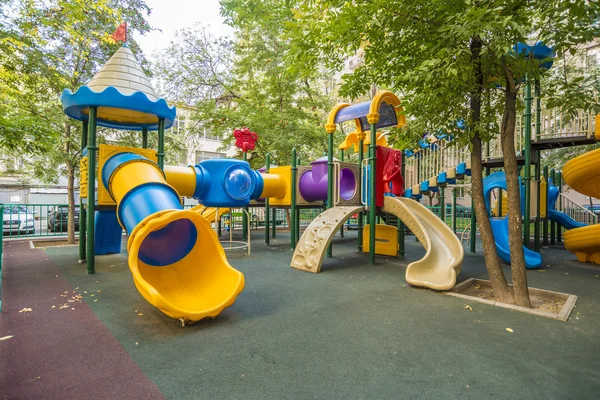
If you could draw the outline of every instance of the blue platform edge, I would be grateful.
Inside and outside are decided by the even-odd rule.
[[[117,129],[134,130],[139,131],[145,128],[151,130],[158,130],[158,118],[163,118],[165,121],[165,129],[170,128],[173,124],[176,114],[176,106],[169,107],[166,101],[162,98],[155,101],[151,100],[143,92],[136,92],[130,95],[123,94],[114,87],[108,87],[101,92],[95,92],[87,86],[81,86],[74,93],[67,89],[62,92],[61,99],[64,113],[71,118],[78,120],[84,120],[88,119],[88,115],[82,112],[92,106],[99,107],[108,107],[124,109],[136,111],[157,116],[157,121],[145,124],[135,123],[123,123],[97,118],[97,125],[110,128]]]

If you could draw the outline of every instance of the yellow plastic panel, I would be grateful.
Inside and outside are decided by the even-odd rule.
[[[547,183],[544,177],[542,175],[540,183],[540,218],[546,218],[547,210]]]
[[[109,158],[118,153],[129,152],[143,155],[150,160],[157,162],[157,154],[155,150],[120,146],[106,145],[100,145],[98,155],[98,170],[97,174],[98,180],[98,205],[116,205],[102,181],[101,174],[103,166]]]
[[[398,243],[397,228],[391,225],[377,224],[376,226],[375,249],[375,253],[380,255],[395,256],[397,255],[398,247]],[[363,227],[363,252],[369,252],[369,242],[370,226],[368,224]]]
[[[238,295],[244,289],[244,275],[229,265],[224,252],[215,233],[206,219],[196,212],[189,210],[167,210],[149,216],[136,227],[128,240],[129,266],[137,289],[146,300],[172,318],[194,321],[209,317],[215,317],[225,308],[232,305]],[[197,239],[193,248],[184,258],[170,265],[159,267],[147,265],[138,258],[139,250],[145,238],[151,233],[164,227],[170,223],[181,219],[186,219],[192,222],[197,231]]]
[[[292,185],[291,172],[291,166],[281,166],[279,167],[274,167],[270,168],[269,174],[278,175],[281,179],[281,184],[279,185],[284,185],[286,189],[285,195],[280,198],[272,198],[269,205],[274,206],[278,205],[283,206],[287,206],[291,205],[291,189]]]
[[[87,198],[88,194],[88,156],[84,157],[80,160],[80,197],[83,198]]]
[[[262,175],[264,183],[264,187],[260,198],[283,198],[290,191],[289,186],[286,186],[289,182],[282,178],[282,176],[278,174],[274,174],[270,172],[271,173],[263,173]]]

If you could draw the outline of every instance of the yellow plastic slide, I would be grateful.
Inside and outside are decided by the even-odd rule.
[[[567,184],[580,193],[600,199],[600,149],[598,149],[584,154],[568,161],[563,168],[562,173]],[[575,254],[580,262],[593,262],[600,265],[600,224],[573,229],[564,232],[564,243],[567,250]]]
[[[461,269],[464,253],[462,245],[451,229],[434,214],[418,202],[407,198],[395,198],[385,196],[383,211],[395,215],[402,220],[421,242],[427,251],[425,256],[420,260],[410,263],[406,271],[406,281],[412,285],[425,287],[437,290],[448,290],[455,285],[457,276]],[[328,209],[313,220],[300,239],[292,256],[291,267],[315,273],[320,271],[327,247],[345,220],[357,212],[362,211],[362,207],[355,207],[345,206]]]
[[[244,275],[230,265],[211,225],[201,214],[193,210],[183,210],[179,200],[181,192],[169,184],[158,165],[142,156],[123,153],[114,157],[102,173],[102,179],[116,203],[119,221],[130,234],[128,242],[128,262],[135,285],[145,299],[164,313],[174,318],[193,321],[216,316],[225,308],[233,304],[237,296],[244,289]]]
[[[423,205],[412,199],[401,197],[397,198],[385,196],[383,211],[397,216],[419,240],[426,250],[426,254],[423,258],[408,265],[405,276],[406,281],[412,285],[425,287],[436,290],[448,290],[454,286],[462,265],[464,254],[463,247],[456,235],[442,220]]]
[[[199,205],[191,208],[191,210],[198,213],[210,223],[215,222],[217,209],[220,217],[221,216],[230,212],[229,208],[224,208],[206,207],[202,205]]]

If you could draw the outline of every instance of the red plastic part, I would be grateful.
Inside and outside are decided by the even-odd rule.
[[[384,193],[391,193],[397,196],[403,196],[405,191],[404,188],[404,180],[402,174],[402,155],[401,151],[381,146],[377,146],[376,151],[376,206],[383,207]]]
[[[234,130],[234,136],[236,140],[235,145],[237,148],[242,149],[243,152],[246,152],[255,148],[255,144],[258,139],[258,135],[254,132],[252,132],[246,127],[239,129]]]

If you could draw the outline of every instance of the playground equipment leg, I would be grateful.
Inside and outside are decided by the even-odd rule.
[[[470,252],[475,254],[476,250],[476,232],[477,230],[476,225],[476,221],[474,209],[474,203],[472,199],[471,208],[471,225],[470,246]]]
[[[556,185],[559,189],[559,193],[562,193],[562,172],[560,171],[556,173]],[[556,226],[556,239],[557,243],[561,243],[562,241],[562,228],[559,223]]]
[[[406,230],[405,225],[398,217],[397,219],[398,227],[397,225],[398,232],[399,254],[400,258],[403,259],[405,258],[405,242]],[[402,156],[401,170],[402,176],[405,176],[406,171],[405,170],[406,161],[405,160],[404,153]]]
[[[439,195],[440,213],[440,217],[442,221],[446,222],[446,216],[445,197],[445,187],[441,187],[439,190]]]
[[[269,198],[265,198],[265,212],[264,216],[265,236],[265,244],[269,245],[270,237],[270,231],[269,233],[270,227],[270,223],[269,219],[270,213]],[[269,174],[270,166],[270,155],[268,152],[266,155],[266,168],[265,172]]]
[[[164,159],[165,155],[164,150],[164,137],[165,125],[165,121],[162,117],[158,122],[158,143],[157,162],[158,166],[163,170],[164,170]]]
[[[549,245],[548,238],[548,212],[547,210],[546,216],[543,220],[543,246],[546,247]],[[548,166],[544,166],[543,170],[543,174],[546,181],[547,182],[548,182],[549,174]],[[548,185],[546,185],[546,199],[548,199]]]
[[[456,187],[453,187],[452,190],[453,195],[452,206],[452,228],[454,233],[456,234],[457,230],[457,215],[456,211],[457,199]]]
[[[550,221],[550,244],[553,245],[555,244],[556,236],[556,227],[557,223],[554,221]],[[556,185],[556,172],[554,168],[551,171],[550,175],[554,185]]]
[[[297,193],[296,194],[297,172],[297,156],[296,149],[293,147],[292,152],[291,169],[292,173],[291,204],[291,224],[290,228],[291,232],[291,249],[294,250],[297,244],[295,218],[296,203],[296,199]],[[330,145],[329,152],[331,152],[331,148],[333,141],[333,136],[329,134]],[[330,178],[332,175],[332,171],[330,168],[328,171]],[[328,186],[328,202],[329,200],[330,196],[329,190],[330,188]],[[274,233],[276,228],[276,217],[274,217],[275,224]]]
[[[535,166],[535,178],[537,189],[536,209],[537,209],[535,220],[534,231],[534,250],[539,253],[541,248],[540,239],[540,205],[541,207],[540,191],[541,187],[540,183],[541,175],[541,166],[539,163],[539,156],[538,158],[538,162]]]
[[[148,130],[147,128],[143,128],[142,131],[142,148],[148,148]]]
[[[376,225],[376,176],[375,172],[376,164],[376,130],[377,132],[376,125],[379,119],[379,115],[377,113],[376,117],[372,115],[368,116],[370,127],[370,136],[371,142],[369,148],[369,173],[370,177],[369,181],[370,185],[369,190],[370,190],[369,207],[369,235],[370,233],[369,242],[369,263],[374,264],[375,262],[375,247]]]
[[[532,104],[531,83],[527,81],[525,89],[525,107],[524,120],[525,130],[524,134],[525,138],[525,164],[524,177],[523,179],[525,187],[525,205],[524,220],[525,224],[524,229],[524,245],[528,248],[530,248],[530,223],[531,211],[530,207],[531,189],[531,128]]]
[[[328,134],[328,189],[327,204],[327,208],[333,208],[333,178],[334,174],[333,155],[333,133]],[[332,244],[330,244],[327,249],[326,257],[332,257]]]
[[[79,206],[80,210],[79,249],[79,262],[82,263],[86,260],[86,211],[84,207],[84,202],[82,197],[80,195]],[[83,119],[82,123],[81,138],[81,148],[82,152],[87,145],[88,137],[88,121]]]
[[[358,175],[359,189],[361,191],[359,194],[359,198],[361,202],[363,198],[362,187],[363,178],[362,176],[364,172],[362,166],[364,155],[364,140],[360,139],[359,142],[359,148],[358,159],[359,171]],[[358,252],[362,253],[363,249],[363,216],[364,216],[363,212],[358,213],[357,227],[358,231],[357,246]],[[365,135],[361,133],[361,135]]]
[[[88,208],[87,215],[87,241],[86,245],[87,249],[86,261],[87,271],[88,274],[95,274],[95,247],[94,228],[95,218],[94,220],[95,198],[96,162],[96,125],[97,107],[90,107],[89,111],[88,130],[88,191],[87,204]]]

